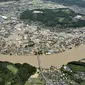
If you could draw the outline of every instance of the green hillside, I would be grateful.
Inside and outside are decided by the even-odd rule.
[[[77,19],[74,20],[74,17],[78,15],[73,11],[67,8],[61,8],[59,9],[41,9],[27,10],[20,14],[20,19],[25,21],[25,20],[37,22],[41,23],[46,26],[53,27],[57,26],[58,27],[81,27],[85,26],[85,20]],[[41,13],[35,13],[35,11],[39,12]],[[83,16],[85,15],[80,15]]]
[[[25,84],[29,77],[35,73],[36,72],[36,68],[26,63],[22,64],[17,63],[15,64],[7,62],[1,62],[0,60],[0,85],[25,85]]]
[[[62,67],[61,69],[63,73],[65,73],[67,76],[68,78],[69,76],[70,80],[75,82],[76,84],[73,85],[77,85],[85,85],[85,62],[73,61],[71,63],[70,61],[67,65],[63,66]],[[72,85],[74,84],[70,84]]]

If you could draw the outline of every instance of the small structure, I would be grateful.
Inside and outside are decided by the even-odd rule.
[[[81,40],[79,38],[74,38],[72,41],[72,45],[73,43],[76,47],[77,46],[81,44]]]

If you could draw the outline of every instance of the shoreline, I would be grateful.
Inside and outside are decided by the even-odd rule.
[[[42,68],[49,68],[51,66],[56,66],[60,67],[64,64],[66,64],[71,61],[77,61],[82,59],[85,58],[85,45],[81,45],[77,47],[75,47],[73,48],[64,52],[58,54],[48,55],[40,55],[40,57]],[[0,54],[0,61],[8,61],[14,63],[27,63],[32,65],[36,67],[38,67],[37,56],[36,55],[32,56],[33,55],[29,56],[20,56],[16,55],[18,56],[12,55],[6,55]]]

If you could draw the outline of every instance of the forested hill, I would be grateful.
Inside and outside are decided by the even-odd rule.
[[[35,67],[30,65],[26,63],[21,64],[19,63],[15,63],[15,64],[8,62],[5,61],[5,62],[0,61],[0,85],[25,85],[25,84],[29,77],[35,73],[36,72],[36,68]]]
[[[22,13],[21,12],[20,18],[21,20],[25,20],[37,22],[44,24],[45,26],[56,27],[54,26],[61,27],[81,27],[85,26],[85,19],[84,21],[85,16],[80,14],[78,14],[71,10],[67,8],[60,8],[58,9],[41,9],[27,10]]]
[[[85,1],[83,0],[42,0],[45,1],[49,1],[56,2],[61,4],[70,5],[77,5],[81,7],[85,7]]]

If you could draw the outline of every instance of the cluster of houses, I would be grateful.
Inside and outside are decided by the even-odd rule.
[[[20,5],[21,6],[17,6],[20,4],[18,4],[19,2],[15,3],[17,2],[11,2],[7,4],[0,4],[0,13],[1,11],[0,16],[0,53],[7,54],[14,54],[18,55],[19,53],[19,55],[24,54],[31,54],[33,55],[38,53],[41,54],[54,54],[63,52],[69,49],[71,49],[75,46],[79,46],[81,44],[85,44],[85,27],[72,30],[72,31],[67,32],[67,30],[63,32],[57,32],[53,31],[53,33],[51,30],[44,27],[40,26],[39,25],[35,23],[31,23],[30,25],[30,23],[26,24],[22,21],[19,19],[19,15],[18,13],[19,11],[23,11],[25,8],[23,7],[25,3],[22,2]],[[21,9],[23,10],[18,10]],[[70,27],[69,29],[71,29]]]

